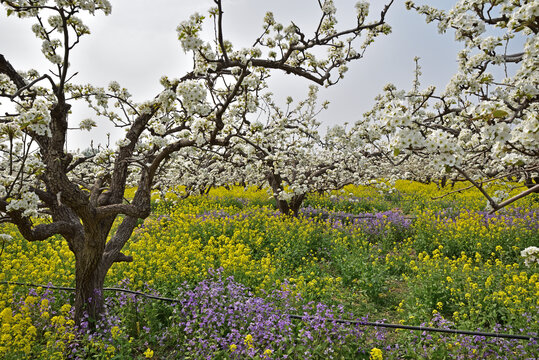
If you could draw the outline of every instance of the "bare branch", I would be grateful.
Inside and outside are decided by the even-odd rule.
[[[525,191],[524,191],[517,195],[511,198],[500,203],[499,203],[497,208],[493,208],[490,213],[493,213],[498,210],[522,198],[530,194],[539,192],[539,184],[536,184],[536,185],[532,187]]]

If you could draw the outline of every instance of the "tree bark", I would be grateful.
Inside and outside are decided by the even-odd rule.
[[[95,329],[95,324],[103,310],[103,288],[105,276],[107,271],[99,267],[99,261],[96,265],[97,254],[91,254],[89,259],[76,259],[76,279],[75,302],[75,324],[80,325],[86,317],[87,318],[91,329]]]
[[[289,215],[290,211],[290,208],[288,202],[284,200],[280,200],[277,196],[274,196],[277,206],[278,209],[282,214]]]
[[[299,195],[294,195],[290,202],[289,207],[294,217],[298,217],[299,213],[299,210],[302,204],[305,197],[305,194],[301,194]]]
[[[305,193],[301,195],[294,195],[290,201],[281,200],[274,196],[276,200],[278,210],[282,213],[288,215],[293,215],[294,217],[298,217],[300,208],[302,204],[305,197]]]
[[[75,297],[75,323],[79,325],[87,317],[91,328],[95,328],[95,323],[98,319],[103,309],[103,289],[104,281],[108,268],[103,266],[103,256],[105,248],[106,236],[108,232],[105,228],[107,224],[97,224],[93,230],[98,231],[90,231],[86,232],[83,245],[75,251],[75,280],[76,284]]]

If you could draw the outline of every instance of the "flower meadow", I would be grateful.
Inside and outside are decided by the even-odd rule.
[[[76,327],[73,321],[73,292],[47,288],[46,284],[69,287],[74,285],[74,257],[61,237],[31,243],[23,240],[15,228],[5,225],[1,228],[0,357],[7,359],[145,359],[463,359],[535,359],[539,357],[538,341],[391,329],[361,325],[364,321],[539,336],[539,197],[532,195],[493,215],[484,212],[484,200],[476,191],[468,190],[437,198],[448,190],[429,185],[401,181],[393,192],[379,192],[376,188],[353,186],[334,193],[308,196],[297,218],[279,214],[265,190],[238,187],[213,189],[208,195],[178,199],[171,195],[154,199],[152,216],[140,224],[124,252],[135,257],[132,263],[116,263],[108,274],[106,286],[134,290],[166,298],[158,301],[128,293],[106,291],[105,313],[92,332],[86,320]],[[13,282],[39,284],[46,286],[19,286]],[[348,324],[343,319],[357,321]]]

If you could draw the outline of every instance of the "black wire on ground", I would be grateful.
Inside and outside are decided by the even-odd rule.
[[[539,340],[539,337],[498,333],[494,333],[471,331],[466,330],[450,329],[406,325],[374,322],[350,320],[328,319],[322,319],[327,321],[340,323],[361,325],[368,326],[388,328],[434,332],[450,333],[454,334],[479,336],[501,338],[528,340]],[[288,317],[302,320],[308,318],[317,318],[312,316],[303,316],[291,314]]]
[[[453,329],[436,328],[430,327],[395,324],[373,322],[358,320],[334,319],[320,318],[309,315],[283,314],[293,319],[301,320],[312,319],[317,319],[344,324],[376,327],[420,331],[448,333],[462,335],[490,337],[534,341],[539,341],[539,337],[535,336],[484,332],[473,331]],[[177,299],[169,298],[148,294],[133,290],[110,287],[106,287],[103,291],[121,292],[156,300],[172,303],[180,303],[181,301]],[[28,287],[40,287],[54,290],[69,291],[74,291],[76,288],[56,286],[6,281],[0,281],[0,284],[25,286]]]
[[[174,303],[179,303],[180,301],[176,299],[169,298],[153,295],[148,294],[132,290],[119,288],[109,287],[105,287],[107,288],[103,288],[103,291],[108,291],[121,292],[135,295],[145,297],[145,298],[157,300]],[[66,287],[50,285],[35,284],[29,283],[25,283],[9,281],[0,281],[0,284],[13,285],[17,285],[29,287],[38,287],[56,290],[69,291],[73,291],[77,289],[70,287]]]

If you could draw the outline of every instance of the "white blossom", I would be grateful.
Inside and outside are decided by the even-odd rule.
[[[525,265],[529,267],[533,264],[535,263],[539,264],[539,248],[534,246],[531,246],[521,251],[521,256],[525,258]]]
[[[89,118],[82,120],[79,124],[79,128],[82,130],[90,131],[93,127],[97,127],[97,125],[95,121]]]

